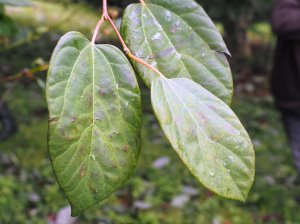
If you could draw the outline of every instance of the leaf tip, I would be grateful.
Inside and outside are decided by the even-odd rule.
[[[246,192],[244,192],[240,191],[239,194],[231,198],[231,199],[239,201],[243,203],[246,203],[246,199],[247,200],[250,189],[249,187],[249,190]]]
[[[247,198],[247,195],[243,195],[243,194],[238,198],[235,199],[241,202],[245,203]]]

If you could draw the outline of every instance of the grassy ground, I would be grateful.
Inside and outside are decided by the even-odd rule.
[[[80,224],[94,224],[98,223],[117,224],[204,224],[208,223],[217,224],[264,224],[295,224],[300,223],[299,205],[295,199],[300,193],[296,172],[292,163],[290,152],[280,121],[279,116],[266,93],[258,97],[253,94],[242,95],[238,84],[233,108],[242,121],[248,131],[255,146],[256,156],[256,179],[246,204],[240,203],[218,197],[202,187],[192,176],[184,166],[163,136],[149,106],[149,91],[143,87],[143,102],[145,113],[143,120],[142,143],[142,151],[136,172],[126,185],[106,200],[92,208],[78,218]],[[17,121],[19,130],[14,136],[0,143],[0,223],[7,224],[15,223],[42,224],[52,219],[59,210],[68,204],[57,184],[52,171],[46,145],[47,135],[47,111],[43,91],[36,83],[23,80],[16,84],[9,84],[2,86],[4,90],[1,95],[9,105],[12,112]],[[0,54],[0,70],[5,74],[13,73],[31,64],[34,59],[40,57],[47,61],[57,39],[56,34],[42,35],[43,39]],[[65,8],[61,5],[46,3],[37,3],[36,8],[20,9],[9,9],[9,13],[18,21],[32,29],[39,27],[49,31],[54,17],[63,14]],[[90,33],[96,21],[96,13],[87,8],[79,7],[80,12],[86,12],[77,17],[72,17],[75,25],[84,20],[89,22],[83,22],[82,32]],[[65,32],[74,28],[71,21],[57,28],[54,32]],[[164,161],[165,165],[161,168],[156,168],[158,161]],[[46,18],[42,24],[37,19],[41,17]],[[261,25],[256,29],[269,30]],[[45,73],[38,76],[44,77]]]

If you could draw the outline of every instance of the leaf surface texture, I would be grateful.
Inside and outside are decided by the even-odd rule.
[[[118,48],[108,45],[93,45],[81,34],[77,32],[70,32],[62,37],[53,53],[48,74],[46,92],[50,118],[49,123],[49,149],[53,167],[59,183],[66,195],[72,207],[72,215],[77,215],[87,208],[104,199],[121,186],[132,174],[136,165],[140,150],[141,106],[140,91],[132,68],[128,60]]]
[[[154,111],[164,132],[175,150],[194,176],[205,186],[214,192],[224,197],[244,201],[253,182],[255,165],[255,160],[253,147],[248,135],[239,120],[229,107],[222,101],[198,84],[188,79],[182,78],[169,79],[162,77],[158,77],[153,83],[151,89],[151,98]]]
[[[228,104],[231,102],[233,90],[232,77],[229,65],[225,55],[229,53],[225,44],[220,34],[211,20],[207,15],[201,6],[192,0],[148,0],[145,5],[139,4],[133,4],[128,6],[124,14],[121,29],[122,35],[133,54],[146,61],[151,65],[161,71],[166,77],[171,78],[182,77],[190,79],[200,84]],[[143,66],[132,61],[136,70],[149,87],[157,75]]]

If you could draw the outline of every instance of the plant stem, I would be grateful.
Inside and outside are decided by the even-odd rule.
[[[163,75],[160,71],[153,67],[149,64],[141,59],[132,54],[126,44],[119,31],[111,18],[108,13],[107,6],[107,0],[103,0],[103,13],[101,18],[97,24],[93,37],[91,42],[94,44],[97,36],[97,34],[102,23],[107,20],[110,23],[122,45],[123,49],[127,56],[139,63],[143,65],[156,73],[160,76],[164,76]],[[145,5],[145,4],[144,0],[141,0],[141,4]]]
[[[95,44],[95,43],[97,36],[97,35],[99,31],[100,27],[103,23],[105,21],[103,15],[100,20],[98,22],[95,29],[93,37],[91,43],[94,44]]]
[[[125,42],[122,37],[114,23],[110,17],[109,15],[107,18],[107,19],[113,28],[119,39],[123,47],[124,52],[132,59],[141,64],[145,66],[156,73],[161,76],[163,76],[161,72],[156,69],[146,62],[137,57],[131,53]]]
[[[111,25],[119,39],[122,45],[123,49],[127,55],[127,52],[129,52],[129,50],[124,41],[122,37],[114,23],[110,17],[108,15],[107,19]]]
[[[22,78],[23,77],[27,77],[33,79],[35,79],[34,75],[37,73],[45,71],[49,68],[49,65],[47,64],[37,67],[30,70],[26,69],[24,69],[18,73],[14,75],[6,77],[0,78],[0,84],[2,84],[8,82],[16,81]]]
[[[108,15],[107,4],[107,0],[103,0],[103,14],[104,14]]]
[[[156,73],[160,76],[164,77],[164,76],[160,71],[153,67],[151,65],[144,61],[134,55],[133,55],[129,50],[126,54],[132,59],[143,65]]]
[[[107,0],[103,0],[103,10],[102,14],[103,13],[100,20],[98,22],[95,29],[91,43],[94,44],[95,44],[95,43],[97,36],[98,33],[101,26],[104,22],[109,17],[107,7]]]
[[[140,0],[140,2],[142,5],[146,5],[145,1],[144,0]]]

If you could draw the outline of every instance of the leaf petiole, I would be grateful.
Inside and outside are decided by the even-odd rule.
[[[103,14],[101,18],[98,22],[95,29],[91,43],[94,44],[95,44],[95,43],[97,36],[98,33],[101,26],[105,20],[103,15],[105,14]]]
[[[94,44],[95,44],[96,38],[99,31],[100,27],[104,22],[104,21],[108,21],[111,25],[115,32],[118,37],[118,38],[122,45],[124,52],[132,59],[148,68],[153,71],[160,76],[164,76],[163,75],[160,71],[153,67],[149,64],[141,59],[132,54],[126,44],[119,31],[111,18],[108,13],[107,6],[107,0],[103,0],[103,13],[100,20],[98,22],[95,29],[91,43]],[[142,5],[146,5],[145,4],[144,0],[142,0],[140,1]]]
[[[140,0],[140,2],[143,6],[146,5],[144,0]]]

